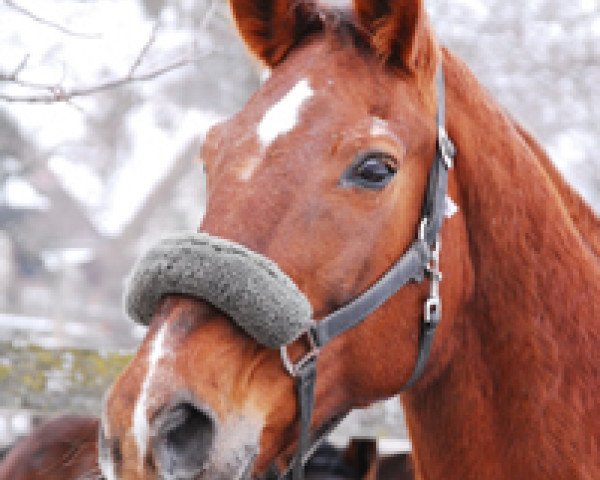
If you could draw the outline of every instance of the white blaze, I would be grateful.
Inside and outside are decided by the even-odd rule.
[[[242,164],[237,172],[239,180],[245,182],[249,181],[252,177],[256,169],[260,164],[263,159],[259,156],[248,156]]]
[[[299,117],[300,110],[304,102],[309,99],[314,95],[314,91],[311,87],[308,79],[303,79],[296,84],[284,97],[267,111],[256,129],[261,144],[263,148],[267,148],[278,136],[289,132],[297,125]]]
[[[447,195],[445,199],[445,217],[449,219],[453,217],[459,210],[459,208],[453,200]]]
[[[105,455],[101,455],[99,459],[99,464],[100,470],[104,479],[109,480],[118,480],[115,466],[111,458],[107,458]],[[86,477],[81,477],[84,478]]]
[[[161,328],[152,342],[148,360],[148,369],[137,401],[133,412],[132,431],[138,451],[140,465],[143,465],[145,455],[149,437],[149,423],[147,415],[147,408],[149,389],[156,371],[157,365],[160,359],[164,357],[165,353],[164,343],[167,331],[167,324],[165,323]]]
[[[99,451],[100,454],[98,460],[99,467],[103,477],[106,480],[116,480],[118,479],[115,466],[110,452],[104,451]],[[109,424],[106,415],[106,402],[112,389],[111,386],[104,396],[101,414],[101,421],[99,427],[104,430],[102,431],[104,438],[110,438],[111,434],[109,430]]]

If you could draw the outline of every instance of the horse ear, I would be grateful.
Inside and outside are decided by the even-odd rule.
[[[423,0],[353,0],[354,10],[361,28],[368,37],[368,41],[377,54],[388,64],[401,67],[410,72],[414,71],[419,65],[430,58],[432,53],[432,40],[430,36]]]
[[[230,0],[231,9],[239,32],[249,49],[261,60],[269,66],[273,67],[282,61],[286,54],[307,34],[320,28],[321,24],[315,0]]]

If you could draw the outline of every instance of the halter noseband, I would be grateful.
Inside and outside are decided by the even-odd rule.
[[[291,361],[287,352],[287,345],[280,347],[282,361],[289,374],[295,378],[300,416],[300,436],[296,454],[287,472],[279,475],[272,471],[275,478],[285,479],[300,480],[304,478],[303,466],[320,440],[330,430],[342,419],[335,420],[311,446],[310,435],[310,426],[314,404],[314,389],[316,381],[316,367],[320,350],[332,339],[363,322],[366,318],[409,282],[421,282],[428,278],[430,282],[429,296],[425,301],[419,337],[417,359],[412,374],[398,393],[405,391],[414,385],[424,371],[431,349],[436,329],[441,319],[441,301],[439,287],[442,277],[439,267],[440,245],[439,233],[444,220],[449,168],[453,167],[456,150],[445,129],[445,85],[443,67],[439,65],[436,75],[438,103],[436,119],[437,127],[436,152],[429,175],[427,188],[417,236],[405,254],[370,288],[352,301],[311,326],[306,333],[311,350],[295,364]]]

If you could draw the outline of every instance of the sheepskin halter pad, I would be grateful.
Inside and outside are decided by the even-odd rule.
[[[202,233],[184,233],[163,239],[138,260],[130,276],[124,298],[126,311],[136,322],[148,325],[161,299],[170,294],[183,294],[206,301],[227,314],[234,322],[259,343],[270,348],[279,348],[295,340],[313,325],[312,308],[308,300],[291,279],[271,260],[236,243]]]

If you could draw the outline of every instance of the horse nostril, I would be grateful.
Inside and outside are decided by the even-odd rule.
[[[180,403],[158,418],[157,432],[153,442],[153,454],[159,471],[170,478],[192,478],[204,470],[208,462],[215,434],[215,423],[208,413],[189,403]]]

